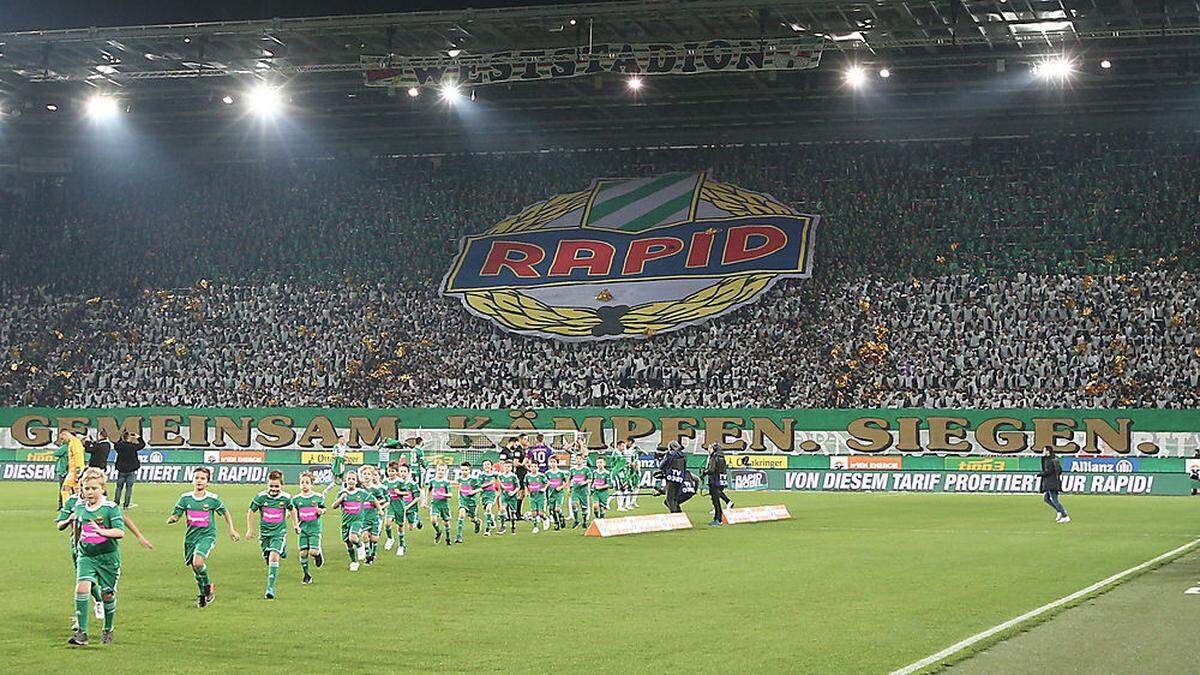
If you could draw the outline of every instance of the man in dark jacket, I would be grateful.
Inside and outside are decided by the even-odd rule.
[[[727,483],[728,465],[723,452],[717,442],[710,445],[710,455],[701,476],[707,476],[707,483],[713,506],[713,520],[708,524],[713,527],[722,525],[723,502],[727,502],[732,506],[732,502],[724,493]]]
[[[118,473],[114,498],[114,503],[120,503],[124,488],[124,502],[121,508],[128,509],[136,504],[131,505],[132,491],[136,473],[140,468],[140,462],[137,452],[145,447],[145,443],[138,434],[132,434],[126,431],[115,445],[116,457],[115,467]]]
[[[1057,458],[1053,456],[1051,449],[1047,446],[1041,460],[1041,470],[1038,475],[1041,479],[1041,489],[1043,493],[1043,500],[1057,511],[1056,523],[1070,523],[1070,518],[1060,502],[1058,496],[1062,489],[1061,482],[1061,466]]]
[[[682,447],[677,441],[673,441],[669,444],[667,453],[659,465],[659,469],[666,483],[666,498],[665,503],[670,513],[681,513],[681,494],[686,472],[686,457],[682,451]]]
[[[100,430],[97,439],[85,441],[84,445],[88,458],[88,464],[89,468],[98,468],[102,470],[107,469],[109,454],[113,449],[113,445],[108,439],[106,431]]]

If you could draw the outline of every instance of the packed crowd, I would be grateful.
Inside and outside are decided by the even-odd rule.
[[[967,143],[862,144],[625,151],[371,160],[367,163],[310,162],[284,166],[184,167],[151,175],[83,170],[0,200],[9,217],[0,232],[0,405],[379,406],[530,407],[583,405],[833,407],[880,406],[1087,406],[1195,407],[1200,401],[1200,255],[1200,144],[1194,136],[1143,135],[992,140]],[[707,167],[721,180],[772,194],[803,212],[821,213],[813,279],[780,283],[756,303],[697,327],[637,340],[569,344],[503,333],[436,292],[462,234],[477,232],[538,199],[584,188],[593,177],[648,174]]]

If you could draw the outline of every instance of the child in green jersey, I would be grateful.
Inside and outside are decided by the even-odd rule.
[[[565,520],[563,515],[562,506],[564,492],[569,480],[569,473],[559,469],[557,458],[552,455],[548,460],[548,470],[545,475],[547,486],[546,494],[547,498],[547,514],[554,525],[555,530],[562,530],[565,526]]]
[[[497,476],[497,480],[500,486],[501,504],[501,525],[498,531],[499,534],[505,534],[507,526],[514,536],[517,531],[517,511],[520,497],[518,477],[513,470],[510,462],[502,460],[499,464],[500,468]]]
[[[482,479],[479,473],[473,472],[470,462],[463,461],[460,466],[457,482],[459,490],[459,511],[456,526],[455,543],[462,543],[462,534],[465,520],[470,519],[474,527],[474,531],[477,535],[482,527],[478,515],[478,496],[482,486]]]
[[[414,480],[406,463],[402,459],[398,467],[398,482],[394,488],[399,492],[400,505],[397,517],[399,522],[398,535],[398,543],[396,550],[396,556],[404,556],[406,552],[406,533],[412,530],[415,526],[419,528],[420,521],[419,516],[421,505],[421,489],[418,483]]]
[[[246,539],[252,538],[254,531],[254,513],[259,513],[259,540],[268,568],[267,584],[264,598],[270,600],[275,598],[275,586],[281,558],[286,557],[286,545],[287,521],[289,517],[294,517],[294,509],[291,496],[283,490],[283,473],[278,470],[271,470],[268,475],[268,487],[252,498],[247,511]]]
[[[234,527],[232,517],[219,497],[207,490],[211,477],[211,468],[201,465],[193,470],[193,491],[182,493],[167,521],[168,525],[176,522],[186,514],[187,529],[184,540],[184,562],[192,567],[199,590],[198,606],[203,608],[215,599],[215,587],[208,572],[207,563],[216,542],[216,527],[213,514],[222,515],[228,527],[230,538],[235,542],[240,541],[240,535]]]
[[[295,531],[298,536],[298,547],[303,575],[302,584],[311,584],[313,580],[310,572],[309,563],[310,557],[318,568],[323,565],[323,554],[321,546],[322,524],[322,517],[326,509],[323,495],[314,491],[314,475],[309,471],[304,471],[299,475],[300,492],[292,498],[292,506],[296,517]]]
[[[607,511],[612,481],[612,474],[606,467],[607,463],[605,457],[599,455],[596,459],[596,467],[591,473],[591,480],[593,511],[593,518],[606,518]]]
[[[359,472],[363,488],[371,495],[371,499],[364,503],[363,520],[363,534],[361,538],[361,544],[364,549],[366,565],[372,565],[376,557],[379,539],[382,532],[382,520],[387,503],[386,490],[379,479],[379,472],[374,466],[368,465],[362,467]]]
[[[589,485],[591,477],[591,471],[585,464],[584,454],[577,454],[573,456],[572,465],[569,471],[570,495],[570,503],[573,520],[572,529],[582,527],[586,529],[588,519],[589,495]]]
[[[77,544],[75,602],[75,614],[78,627],[68,641],[71,645],[84,646],[88,644],[89,601],[93,587],[99,587],[104,613],[104,628],[102,643],[111,643],[116,604],[115,597],[121,563],[118,540],[123,538],[125,526],[120,507],[104,498],[105,477],[102,469],[90,468],[84,472],[80,482],[82,498],[77,500],[69,517],[73,523],[78,524],[80,534]]]
[[[341,533],[350,559],[349,570],[356,573],[359,569],[359,561],[366,556],[360,545],[363,528],[363,519],[364,503],[372,498],[369,492],[358,485],[358,472],[349,470],[343,477],[342,486],[330,507],[334,509],[340,508],[342,512]]]
[[[73,566],[77,563],[78,551],[78,544],[81,532],[81,525],[73,518],[74,508],[81,500],[82,486],[77,486],[68,497],[56,516],[55,521],[57,529],[61,531],[71,528],[71,532],[68,541]],[[126,530],[134,535],[139,544],[150,550],[154,549],[153,544],[147,539],[143,535],[130,517],[122,513]],[[94,600],[94,615],[99,621],[104,618],[102,597],[98,585],[92,585],[92,596]],[[73,619],[72,631],[78,630],[78,623]],[[107,491],[103,493],[107,498]]]
[[[484,537],[489,536],[495,527],[495,514],[499,487],[496,473],[490,460],[484,460],[481,466],[480,480],[481,496],[481,504],[485,519]]]
[[[386,478],[383,482],[383,486],[387,494],[388,505],[385,514],[384,522],[386,537],[384,548],[390,551],[395,545],[394,528],[399,531],[402,545],[403,545],[403,527],[404,505],[400,488],[399,461],[389,461],[386,467]]]
[[[434,478],[430,481],[428,486],[431,520],[435,530],[435,544],[440,542],[443,534],[443,527],[447,546],[452,544],[449,521],[450,515],[449,501],[452,488],[452,484],[448,476],[448,466],[438,462],[435,472]]]
[[[533,523],[532,533],[537,533],[542,529],[549,530],[549,523],[546,517],[546,493],[547,483],[544,475],[536,462],[530,462],[526,479],[526,487],[530,501],[530,507],[529,516]]]

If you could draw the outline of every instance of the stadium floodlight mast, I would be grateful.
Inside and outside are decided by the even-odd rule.
[[[279,88],[264,84],[258,84],[249,91],[245,99],[250,110],[260,116],[267,117],[275,115],[282,108],[283,99]]]
[[[85,104],[85,111],[90,118],[97,120],[106,120],[111,119],[117,115],[119,111],[119,107],[117,101],[113,98],[109,96],[101,94],[97,94],[90,97]]]

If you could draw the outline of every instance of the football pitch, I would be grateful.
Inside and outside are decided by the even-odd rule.
[[[1074,522],[1060,526],[1037,497],[975,495],[736,493],[737,505],[787,503],[792,521],[709,528],[705,496],[685,504],[696,529],[607,539],[583,537],[579,530],[533,534],[525,522],[518,535],[486,538],[466,533],[461,547],[435,546],[430,525],[411,536],[405,558],[381,550],[375,565],[351,574],[334,512],[325,516],[325,567],[314,570],[315,584],[303,587],[295,550],[283,563],[275,601],[263,599],[266,571],[257,541],[230,542],[223,523],[209,566],[218,594],[212,606],[198,609],[193,575],[182,561],[183,525],[164,522],[184,486],[139,485],[131,514],[157,549],[151,552],[125,538],[114,644],[100,646],[96,629],[89,648],[68,648],[74,575],[65,535],[53,529],[54,489],[48,484],[5,483],[0,488],[0,611],[0,670],[7,672],[89,669],[99,672],[258,671],[269,669],[414,671],[889,672],[1200,537],[1196,499],[1161,497],[1065,497]],[[984,654],[961,663],[980,672],[1020,671],[1040,662],[1037,633],[1097,606],[1118,617],[1104,596],[1065,612],[1005,644],[977,645]],[[1173,662],[1190,663],[1191,631],[1200,601],[1186,603],[1182,589],[1162,591],[1175,603],[1157,634],[1157,651],[1178,651]],[[239,531],[245,527],[245,508],[258,487],[217,485],[214,489],[230,507]],[[1070,633],[1043,643],[1061,651],[1065,641],[1097,638],[1127,626],[1106,621],[1102,627],[1083,620],[1091,636]],[[1165,567],[1182,579],[1200,580],[1200,557],[1191,554]],[[661,502],[643,496],[641,513],[662,512]],[[1154,571],[1111,592],[1133,593]],[[1107,671],[1134,670],[1137,664],[1106,660]]]

